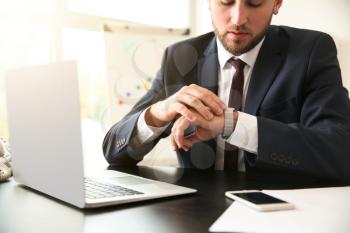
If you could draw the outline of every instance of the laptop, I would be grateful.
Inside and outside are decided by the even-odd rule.
[[[148,179],[116,171],[109,171],[104,175],[96,177],[84,177],[83,155],[80,116],[80,109],[77,64],[73,61],[67,61],[12,70],[6,74],[6,87],[9,129],[11,146],[14,178],[16,182],[80,208],[93,208],[179,195],[194,193],[196,190],[167,183]]]

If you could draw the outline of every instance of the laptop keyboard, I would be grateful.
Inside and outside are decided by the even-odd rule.
[[[144,194],[141,192],[139,192],[132,189],[112,184],[107,183],[103,183],[90,178],[85,178],[85,194],[86,198],[91,199],[107,198],[116,197],[135,195],[140,194]]]

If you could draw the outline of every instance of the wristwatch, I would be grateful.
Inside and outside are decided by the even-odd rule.
[[[224,113],[224,129],[221,135],[223,139],[226,139],[233,133],[234,129],[234,117],[233,112],[237,111],[234,109],[236,108],[227,108]]]

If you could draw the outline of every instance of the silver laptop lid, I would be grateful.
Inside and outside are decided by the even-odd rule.
[[[77,66],[75,62],[63,62],[13,70],[7,73],[6,80],[7,103],[10,135],[10,142],[13,154],[14,177],[16,181],[37,190],[80,207],[84,207],[84,176],[81,135],[79,93],[77,74]]]

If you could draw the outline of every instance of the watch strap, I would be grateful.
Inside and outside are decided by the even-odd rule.
[[[222,134],[222,138],[226,139],[233,133],[234,129],[234,119],[233,112],[236,110],[233,108],[227,108],[224,113],[224,129]]]

